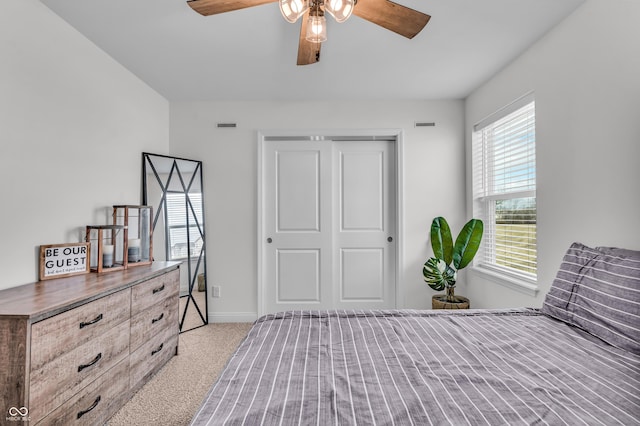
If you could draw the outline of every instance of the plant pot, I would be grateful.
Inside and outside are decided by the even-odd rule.
[[[453,302],[448,302],[446,294],[439,294],[432,296],[432,309],[469,309],[470,305],[469,299],[465,297],[459,296],[453,296]]]

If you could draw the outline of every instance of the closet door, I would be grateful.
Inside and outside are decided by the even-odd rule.
[[[395,307],[395,223],[395,195],[394,150],[392,141],[335,141],[333,145],[334,190],[332,195],[334,216],[333,224],[334,256],[333,266],[334,278],[334,307],[342,309],[382,309]]]
[[[262,289],[264,313],[296,309],[374,308],[395,308],[395,194],[393,141],[266,140],[263,147],[263,237],[261,243],[263,266]]]
[[[333,302],[332,286],[331,225],[331,144],[323,141],[289,141],[266,141],[264,149],[264,224],[265,235],[262,242],[265,274],[263,278],[266,313],[294,309],[330,309]]]

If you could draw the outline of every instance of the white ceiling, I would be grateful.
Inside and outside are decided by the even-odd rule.
[[[340,25],[328,17],[328,40],[323,44],[320,63],[296,67],[298,37],[300,22],[290,25],[281,16],[277,3],[206,17],[197,14],[182,0],[41,0],[51,9],[106,52],[169,100],[200,100],[405,99],[462,99],[506,65],[579,6],[585,0],[396,0],[401,4],[431,15],[431,20],[421,33],[410,40],[355,16]]]

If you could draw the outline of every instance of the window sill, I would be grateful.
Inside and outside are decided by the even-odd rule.
[[[470,271],[478,276],[489,280],[498,284],[531,296],[537,296],[539,289],[536,281],[525,277],[520,277],[514,274],[512,275],[499,270],[484,266],[473,266]]]

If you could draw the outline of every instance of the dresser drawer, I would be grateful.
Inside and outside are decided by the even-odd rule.
[[[133,352],[143,344],[154,336],[159,334],[166,329],[173,329],[174,333],[179,333],[179,301],[177,293],[172,293],[171,296],[150,307],[146,310],[132,317],[131,324],[130,351]]]
[[[123,405],[129,400],[129,362],[128,358],[121,361],[98,379],[83,389],[41,421],[38,425],[58,425],[62,426],[71,425],[103,425]]]
[[[176,354],[176,350],[178,343],[178,334],[176,330],[165,329],[161,334],[155,336],[144,344],[130,355],[130,384],[132,389],[136,390],[145,383],[165,364]]]
[[[163,300],[170,297],[176,298],[179,291],[179,281],[180,279],[179,270],[174,270],[170,272],[154,278],[133,287],[131,297],[131,315],[132,317],[144,311]]]
[[[31,419],[35,422],[68,400],[82,389],[128,356],[129,352],[129,338],[130,320],[126,320],[99,337],[90,340],[44,365],[40,368],[31,370],[29,406]]]
[[[104,333],[130,317],[130,289],[126,289],[70,310],[34,324],[31,329],[31,369],[35,370],[40,368],[45,364],[65,353]]]

